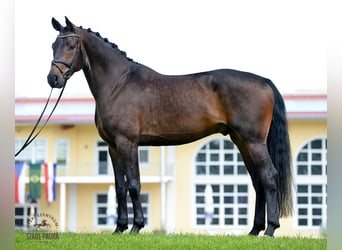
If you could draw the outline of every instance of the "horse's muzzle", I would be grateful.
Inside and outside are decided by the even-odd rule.
[[[49,85],[53,88],[62,88],[65,84],[66,81],[65,80],[63,77],[60,77],[56,74],[52,72],[50,72],[47,77],[47,78]]]

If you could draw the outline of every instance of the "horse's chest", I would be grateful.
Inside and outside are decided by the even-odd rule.
[[[112,111],[106,115],[106,112],[102,111],[96,110],[95,115],[95,123],[98,131],[101,138],[108,142],[114,142],[118,136],[122,136],[127,138],[131,140],[136,140],[136,137],[138,137],[138,124],[137,119],[133,117],[126,112],[122,113],[120,110],[116,110]]]
[[[99,110],[96,110],[95,115],[95,124],[97,128],[99,134],[102,139],[108,142],[113,140],[115,136],[115,130],[109,119],[104,118],[101,114],[102,113],[97,111]]]

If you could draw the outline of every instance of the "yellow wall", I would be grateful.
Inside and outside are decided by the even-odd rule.
[[[149,228],[145,228],[145,230],[152,231],[156,231],[160,229],[160,184],[142,184],[142,192],[145,193],[149,193],[149,198],[150,204],[149,209],[150,209],[149,213],[150,219],[150,223]]]

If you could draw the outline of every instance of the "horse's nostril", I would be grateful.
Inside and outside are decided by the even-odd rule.
[[[55,74],[49,74],[47,78],[48,78],[48,82],[52,88],[53,87],[58,83],[58,76]]]

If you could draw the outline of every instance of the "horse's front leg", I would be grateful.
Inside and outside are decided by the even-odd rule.
[[[140,195],[141,189],[140,176],[138,160],[138,146],[132,146],[131,151],[131,160],[130,160],[128,165],[127,166],[127,173],[126,175],[127,179],[128,189],[133,205],[134,217],[133,226],[131,230],[131,233],[137,233],[141,230],[140,229],[144,227],[144,217],[143,212]]]
[[[133,207],[134,217],[133,222],[133,226],[130,233],[139,233],[140,229],[144,227],[144,217],[143,212],[140,195],[141,189],[140,177],[138,157],[138,144],[131,141],[125,138],[120,138],[120,142],[117,142],[118,147],[118,151],[125,167],[126,178],[127,184],[127,188],[132,201]]]
[[[125,231],[128,227],[128,222],[127,199],[127,184],[125,178],[125,167],[122,163],[115,147],[111,146],[109,146],[109,151],[112,161],[115,179],[116,194],[118,205],[117,214],[118,212],[117,225],[117,226],[114,232],[115,233],[121,233]]]
[[[137,233],[141,230],[140,229],[144,227],[144,218],[142,206],[140,196],[141,187],[139,175],[139,171],[138,166],[137,168],[133,168],[128,170],[127,176],[128,188],[129,193],[132,200],[133,205],[134,217],[134,221],[133,226],[131,230],[131,233]]]

